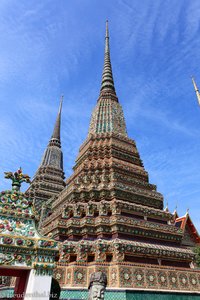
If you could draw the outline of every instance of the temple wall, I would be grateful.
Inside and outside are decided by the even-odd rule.
[[[106,273],[108,280],[108,288],[119,289],[119,288],[126,289],[156,290],[163,291],[173,291],[200,292],[200,270],[159,266],[147,265],[133,265],[128,263],[108,264],[82,264],[81,263],[75,264],[72,263],[65,267],[63,266],[58,266],[54,273],[54,277],[58,280],[62,288],[87,288],[89,282],[90,274],[94,272],[101,271]]]

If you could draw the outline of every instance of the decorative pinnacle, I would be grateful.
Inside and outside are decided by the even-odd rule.
[[[60,144],[60,133],[61,119],[62,105],[64,96],[62,95],[60,100],[60,104],[58,113],[54,129],[51,139],[51,140],[54,139],[52,140],[56,139]]]
[[[177,206],[176,204],[174,211],[173,210],[173,215],[176,216],[177,214]]]
[[[197,87],[195,80],[193,76],[191,76],[194,87],[195,92],[196,92],[197,99],[200,106],[200,93]]]
[[[25,174],[22,173],[22,171],[21,166],[17,171],[13,173],[11,172],[4,172],[5,176],[5,178],[13,180],[12,181],[12,190],[20,190],[21,184],[22,182],[31,183],[29,175]]]
[[[106,20],[106,28],[105,43],[105,52],[108,53],[109,51],[109,33],[108,24],[108,20]]]
[[[115,95],[114,79],[113,81],[113,79],[111,63],[110,56],[109,39],[108,21],[106,21],[106,27],[105,44],[104,62],[103,72],[102,76],[101,91],[102,91],[106,90],[114,92]]]
[[[169,212],[168,205],[168,200],[166,203],[166,209],[165,207],[164,211]]]

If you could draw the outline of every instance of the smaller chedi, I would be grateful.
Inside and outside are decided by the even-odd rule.
[[[103,300],[104,298],[105,289],[107,284],[107,278],[105,273],[101,272],[95,272],[91,274],[89,285],[89,291],[88,300],[96,300],[100,299]]]

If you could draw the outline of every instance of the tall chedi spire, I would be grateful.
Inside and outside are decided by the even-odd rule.
[[[86,204],[91,202],[95,205],[92,209],[95,211],[97,206],[103,204],[114,207],[116,202],[123,206],[127,203],[131,203],[135,209],[145,206],[162,211],[163,207],[163,196],[156,190],[156,186],[149,182],[148,174],[144,168],[143,164],[134,141],[127,136],[126,126],[123,111],[116,94],[111,65],[109,45],[108,22],[106,22],[105,51],[103,73],[100,92],[95,108],[92,114],[88,135],[86,140],[80,148],[78,156],[74,167],[72,176],[67,180],[67,187],[58,197],[56,201],[52,202],[52,215],[44,221],[44,226],[47,226],[44,233],[49,233],[52,229],[54,235],[61,240],[67,238],[68,234],[66,230],[56,227],[55,219],[64,216],[70,203],[73,205],[77,204],[75,215],[79,213],[79,205]],[[53,229],[52,224],[55,223],[55,228]],[[78,235],[82,236],[82,232]]]
[[[36,209],[40,212],[42,205],[53,196],[55,196],[61,192],[65,186],[64,178],[63,163],[63,154],[61,148],[60,130],[61,124],[61,115],[63,99],[63,95],[60,101],[60,105],[52,136],[45,151],[40,165],[27,192],[30,197],[34,199]]]
[[[115,90],[113,77],[111,64],[110,55],[109,38],[108,21],[106,21],[106,27],[105,44],[104,62],[104,63],[102,79],[101,88],[101,92],[108,91],[109,91],[115,94]]]
[[[193,247],[200,240],[192,225],[186,233],[168,209],[163,210],[163,197],[157,190],[156,186],[149,182],[148,174],[143,165],[134,140],[130,139],[127,135],[123,112],[116,96],[110,60],[108,28],[107,23],[105,44],[105,54],[102,83],[99,97],[92,117],[88,137],[80,148],[72,174],[68,179],[66,188],[62,191],[47,212],[44,212],[44,219],[41,228],[45,235],[51,234],[53,238],[61,241],[60,246],[61,256],[54,274],[60,274],[60,283],[63,287],[83,289],[87,287],[92,267],[94,271],[102,271],[108,275],[108,287],[116,291],[120,289],[163,290],[182,292],[183,288],[188,291],[199,291],[197,270],[192,271],[191,267],[195,256],[192,250],[188,249],[188,244],[184,244],[183,237],[190,239]],[[126,294],[122,295],[126,298]]]
[[[114,132],[124,136],[127,136],[126,126],[123,111],[121,106],[118,101],[118,99],[116,95],[114,83],[110,56],[109,37],[108,25],[108,21],[106,21],[105,49],[104,58],[104,62],[100,94],[97,104],[93,112],[91,119],[89,131],[89,135],[99,133]]]

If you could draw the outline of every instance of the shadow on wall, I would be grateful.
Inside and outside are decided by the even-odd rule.
[[[50,294],[49,300],[59,300],[60,298],[61,289],[58,281],[54,278],[52,278],[52,280]]]

